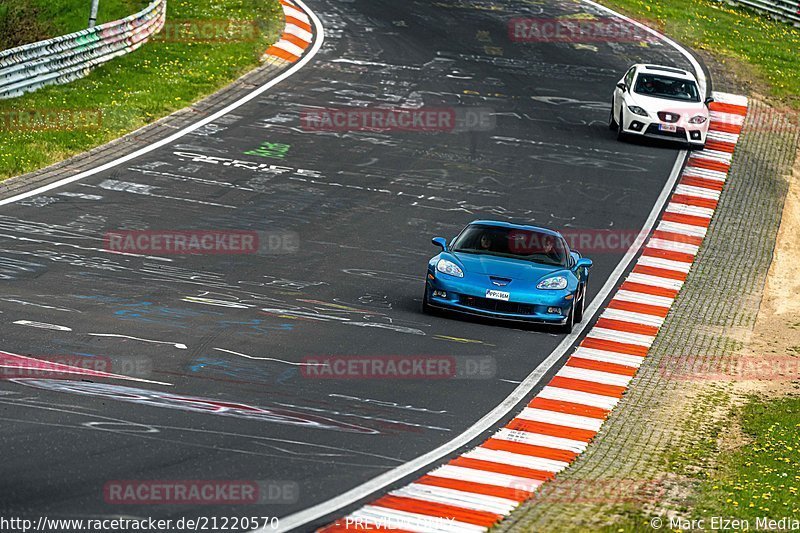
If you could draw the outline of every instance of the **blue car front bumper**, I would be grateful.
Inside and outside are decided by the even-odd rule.
[[[575,294],[570,289],[558,290],[540,290],[530,283],[512,282],[507,286],[499,287],[492,284],[488,277],[484,280],[477,276],[469,276],[465,278],[457,278],[445,275],[435,275],[429,272],[426,282],[425,297],[429,306],[464,313],[510,320],[556,324],[564,324],[568,318]],[[508,301],[486,298],[487,290],[499,290],[510,293]]]

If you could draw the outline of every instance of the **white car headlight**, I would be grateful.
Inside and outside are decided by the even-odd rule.
[[[648,115],[646,111],[642,108],[638,106],[630,105],[632,106],[628,106],[629,111],[637,115],[643,116],[647,117]]]
[[[546,290],[561,290],[567,288],[567,281],[566,277],[562,276],[557,276],[548,278],[538,283],[537,289]]]
[[[693,117],[688,121],[691,124],[702,124],[706,122],[707,121],[707,117],[702,115],[698,115]]]
[[[462,269],[454,263],[448,260],[444,259],[440,259],[436,266],[437,271],[442,273],[461,278],[464,276]]]

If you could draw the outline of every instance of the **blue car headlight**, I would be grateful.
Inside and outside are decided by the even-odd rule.
[[[553,276],[555,277],[548,278],[539,282],[536,289],[547,290],[561,290],[567,288],[567,281],[566,277],[562,276]]]
[[[465,277],[464,276],[462,269],[454,263],[448,260],[444,259],[440,259],[436,266],[437,271],[442,273],[461,278]]]

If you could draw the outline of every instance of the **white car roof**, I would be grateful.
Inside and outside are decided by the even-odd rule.
[[[635,66],[638,73],[649,73],[658,74],[658,73],[670,76],[675,78],[697,81],[694,75],[689,71],[675,67],[650,64],[636,64]]]

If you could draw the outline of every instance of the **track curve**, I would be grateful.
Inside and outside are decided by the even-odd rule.
[[[104,498],[104,487],[113,480],[284,480],[298,484],[299,498],[293,502],[258,507],[258,515],[286,516],[314,506],[450,441],[503,401],[563,340],[550,332],[420,315],[419,300],[431,235],[451,236],[475,217],[509,218],[557,227],[637,230],[644,225],[676,162],[676,149],[654,145],[618,143],[606,127],[610,89],[628,64],[642,59],[690,67],[679,51],[662,43],[516,43],[508,41],[507,22],[511,17],[549,17],[580,12],[602,13],[592,6],[557,2],[532,7],[525,2],[451,1],[398,3],[379,0],[319,2],[309,4],[325,25],[326,41],[318,56],[298,73],[238,109],[184,137],[122,165],[2,207],[0,214],[3,350],[36,358],[101,358],[113,373],[139,376],[148,383],[105,378],[3,381],[0,385],[6,464],[0,485],[0,509],[8,515],[77,517],[126,515],[167,517],[252,514],[247,505],[117,505]],[[105,253],[103,239],[108,230],[207,229],[286,231],[300,238],[297,252],[275,255],[137,257]],[[320,107],[377,106],[490,107],[495,123],[491,130],[465,133],[316,132],[301,128],[300,114]],[[418,380],[318,380],[302,366],[311,356],[451,356],[488,357],[492,371],[478,379]],[[594,255],[591,299],[618,265],[624,251]],[[281,158],[264,157],[263,144],[284,145]]]

